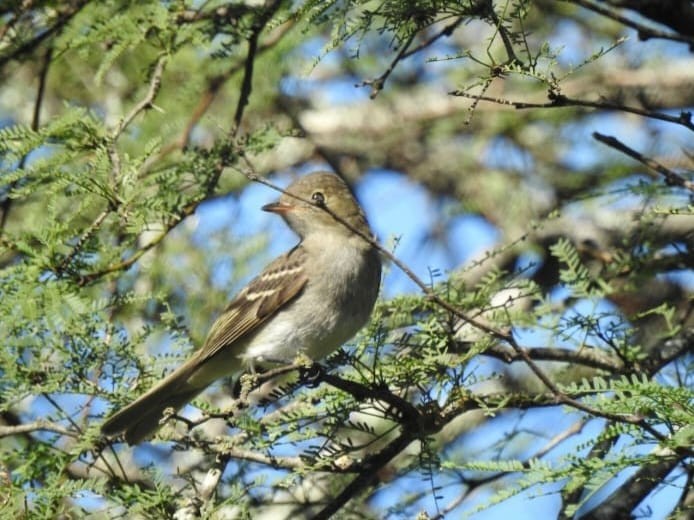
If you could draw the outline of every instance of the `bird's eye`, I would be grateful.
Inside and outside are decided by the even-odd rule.
[[[316,204],[321,206],[325,204],[325,197],[323,193],[319,191],[315,191],[311,196],[311,200]]]

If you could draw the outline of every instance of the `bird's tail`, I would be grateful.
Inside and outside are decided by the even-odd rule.
[[[101,427],[102,433],[108,436],[112,436],[124,433],[125,440],[131,445],[139,443],[159,428],[159,423],[166,408],[172,408],[177,411],[203,390],[207,385],[202,386],[190,384],[190,371],[185,364],[136,400],[118,411],[106,420]]]

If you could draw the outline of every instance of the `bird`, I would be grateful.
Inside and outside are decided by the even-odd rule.
[[[202,346],[188,360],[139,398],[112,414],[101,426],[101,433],[110,439],[121,434],[129,445],[138,444],[156,432],[166,409],[179,410],[216,380],[225,376],[276,363],[291,363],[301,353],[316,362],[337,349],[356,334],[368,320],[378,296],[381,274],[381,258],[365,214],[345,182],[335,173],[320,171],[300,177],[288,186],[276,202],[264,205],[261,209],[280,216],[300,239],[296,245],[272,261],[234,297],[212,325]]]

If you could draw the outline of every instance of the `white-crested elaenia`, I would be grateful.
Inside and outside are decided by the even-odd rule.
[[[263,206],[263,210],[279,214],[300,237],[300,243],[274,260],[233,299],[212,326],[204,343],[185,363],[146,393],[108,418],[102,426],[102,432],[110,437],[122,433],[129,444],[138,443],[157,429],[164,412],[168,407],[178,410],[217,379],[263,363],[291,362],[301,352],[316,361],[336,349],[355,334],[367,320],[377,297],[381,272],[379,252],[364,237],[372,234],[364,214],[348,187],[337,175],[319,171],[303,177],[291,184],[277,202]]]

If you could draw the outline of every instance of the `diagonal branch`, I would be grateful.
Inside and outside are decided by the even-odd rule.
[[[610,372],[621,371],[624,367],[622,362],[599,351],[594,349],[571,350],[562,348],[541,347],[523,348],[531,359],[541,361],[552,361],[575,364],[607,371]],[[493,357],[509,364],[518,361],[522,361],[522,357],[519,352],[500,345],[492,345],[479,354]],[[459,346],[463,348],[467,347],[462,341]]]
[[[595,3],[591,0],[557,0],[560,1],[575,4],[614,20],[626,26],[638,31],[638,35],[641,40],[645,40],[653,38],[667,39],[684,43],[694,46],[694,37],[682,35],[672,32],[661,31],[630,19],[612,10]]]
[[[664,177],[667,185],[674,186],[678,186],[694,192],[694,182],[687,180],[681,176],[653,159],[645,156],[621,142],[615,137],[593,132],[593,137],[597,140],[625,154],[643,164],[652,170]],[[653,175],[656,179],[658,175]]]
[[[571,107],[575,106],[605,110],[612,110],[636,114],[645,117],[681,125],[690,130],[694,131],[694,125],[691,112],[682,111],[679,116],[673,116],[665,113],[652,111],[610,102],[602,100],[600,101],[591,101],[571,98],[558,94],[550,93],[550,101],[546,103],[539,103],[512,101],[506,99],[468,93],[462,90],[450,91],[449,95],[467,98],[477,101],[485,101],[513,107],[517,109],[549,108],[562,107]]]
[[[642,466],[624,482],[605,500],[596,507],[587,513],[585,517],[597,520],[609,520],[617,518],[633,518],[632,511],[656,488],[662,485],[668,475],[683,462],[671,449],[657,449],[659,460]]]
[[[139,101],[121,121],[111,136],[112,141],[116,141],[125,129],[130,125],[137,115],[146,110],[153,107],[154,100],[161,86],[161,82],[164,70],[168,61],[168,54],[162,53],[155,63],[149,83],[148,89],[143,99]]]
[[[81,437],[81,432],[63,426],[57,423],[42,419],[33,422],[10,426],[0,426],[0,438],[17,435],[35,432],[36,431],[47,431],[57,433],[64,436],[76,438]]]
[[[32,130],[38,131],[40,124],[40,116],[43,103],[48,73],[52,60],[53,48],[49,47],[44,56],[39,76],[39,82],[37,90],[36,99],[34,105],[31,127]],[[0,204],[0,233],[4,230],[12,204],[13,199],[10,197],[10,193],[18,183],[15,180],[10,186],[4,198]],[[27,153],[21,159],[18,165],[19,170],[24,169],[28,155]]]
[[[279,8],[281,4],[281,0],[274,0],[270,5],[266,7],[258,17],[253,25],[251,34],[248,40],[248,50],[244,67],[244,74],[242,82],[241,89],[234,116],[233,125],[231,132],[231,137],[237,137],[240,130],[244,112],[249,100],[252,90],[252,83],[255,61],[258,50],[258,42],[260,35],[275,13]]]
[[[359,86],[371,86],[370,98],[375,99],[383,88],[387,79],[392,73],[399,62],[406,57],[413,53],[407,51],[417,35],[417,32],[413,32],[402,45],[397,55],[391,62],[387,69],[377,78],[370,80],[363,81]]]
[[[350,500],[364,490],[376,484],[379,478],[379,470],[387,464],[410,444],[415,439],[417,434],[412,432],[404,431],[397,438],[392,441],[382,450],[371,458],[361,472],[335,497],[331,499],[325,507],[314,516],[312,520],[326,520],[332,517],[336,513]]]
[[[4,55],[0,55],[0,70],[7,63],[33,51],[45,40],[57,33],[81,11],[89,2],[89,0],[80,0],[75,2],[67,8],[62,7],[60,3],[56,3],[58,11],[58,14],[53,25],[42,31],[38,31],[36,36]],[[60,9],[65,9],[61,13]]]

